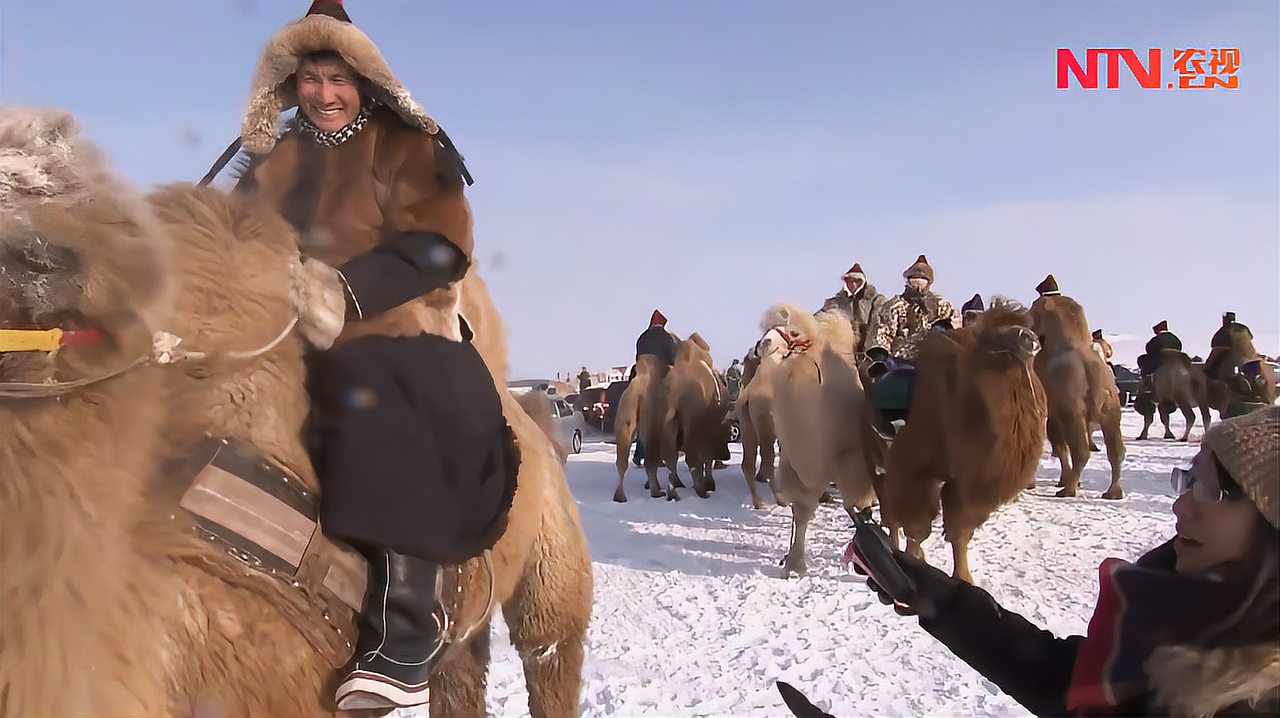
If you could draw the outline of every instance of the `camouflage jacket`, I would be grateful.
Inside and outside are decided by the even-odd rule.
[[[920,302],[913,302],[900,295],[895,296],[882,306],[873,323],[874,339],[867,347],[883,347],[893,356],[908,361],[913,361],[918,350],[918,345],[937,321],[948,321],[954,326],[956,314],[954,306],[947,300],[932,292],[927,292]]]

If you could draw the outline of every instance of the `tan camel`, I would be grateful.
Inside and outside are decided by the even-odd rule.
[[[923,545],[941,508],[945,539],[952,544],[954,577],[972,583],[967,547],[975,532],[997,508],[1015,499],[1029,481],[1034,481],[1045,440],[1047,410],[1044,390],[1030,365],[1040,345],[1031,329],[1027,310],[998,298],[979,320],[949,333],[928,335],[921,344],[909,420],[895,438],[889,451],[886,476],[878,486],[882,517],[896,540],[899,527],[906,533],[908,552],[923,560]]]
[[[1159,365],[1152,377],[1153,393],[1140,395],[1135,402],[1135,409],[1144,416],[1144,426],[1136,440],[1146,440],[1157,408],[1165,429],[1164,439],[1175,439],[1170,427],[1170,417],[1175,407],[1181,411],[1185,420],[1185,429],[1180,441],[1188,442],[1196,419],[1195,410],[1199,407],[1206,431],[1211,423],[1207,398],[1207,380],[1203,372],[1193,368],[1190,357],[1178,350],[1164,350],[1159,358]]]
[[[1121,406],[1113,372],[1094,349],[1083,308],[1072,298],[1060,294],[1041,296],[1032,305],[1030,311],[1034,331],[1038,334],[1042,349],[1035,357],[1034,368],[1046,391],[1048,409],[1047,438],[1061,465],[1058,497],[1077,496],[1080,477],[1090,457],[1089,426],[1100,425],[1111,469],[1111,483],[1102,498],[1117,499],[1124,497],[1120,482],[1120,469],[1125,453],[1120,427]]]
[[[300,592],[295,582],[251,568],[262,556],[210,542],[180,505],[191,476],[173,472],[169,463],[205,433],[249,442],[304,487],[296,495],[314,497],[318,485],[302,440],[307,407],[300,339],[280,331],[291,326],[290,276],[297,263],[296,236],[281,219],[214,190],[173,185],[143,201],[121,186],[64,112],[8,111],[0,121],[0,190],[5,231],[0,237],[0,273],[19,302],[0,302],[0,327],[79,325],[97,330],[100,342],[47,355],[0,355],[0,568],[0,623],[7,627],[0,648],[0,715],[330,715],[334,671],[351,653],[351,611]],[[479,559],[449,574],[447,601],[459,632],[432,683],[431,715],[485,715],[489,594],[501,608],[525,667],[532,716],[577,715],[583,647],[591,606],[591,567],[578,515],[548,437],[505,391],[503,410],[521,442],[522,462],[508,528],[492,552],[492,572]],[[484,284],[474,272],[462,282],[462,307],[498,387],[506,363],[504,331]],[[183,342],[152,349],[156,330],[175,333]],[[203,351],[174,366],[157,366],[155,357]],[[81,386],[51,383],[116,373],[120,375]],[[132,358],[151,355],[154,361],[133,366]]]
[[[620,398],[615,420],[618,483],[612,500],[619,502],[627,502],[623,481],[628,467],[631,446],[637,435],[646,447],[660,447],[662,431],[660,407],[665,405],[665,391],[664,384],[668,369],[655,355],[643,355],[638,358],[635,375]],[[647,484],[652,498],[660,498],[665,495],[657,479],[657,466],[655,462],[653,471],[647,471]],[[661,454],[654,450],[647,450],[646,457],[654,462],[661,461]]]
[[[778,489],[783,500],[791,504],[793,524],[788,552],[783,563],[783,578],[806,573],[805,545],[807,530],[821,496],[833,481],[839,489],[844,507],[848,512],[868,510],[874,499],[872,477],[868,470],[862,432],[849,430],[863,424],[867,402],[854,359],[856,337],[846,317],[838,312],[821,312],[816,316],[792,304],[777,304],[767,310],[761,324],[762,331],[776,328],[788,341],[787,352],[773,376],[774,403],[773,412],[778,439],[783,449],[778,469]]]
[[[664,391],[658,393],[662,403],[660,455],[669,472],[668,499],[679,500],[677,489],[684,486],[679,479],[677,466],[679,455],[683,451],[695,492],[700,498],[709,498],[709,492],[715,490],[713,467],[716,451],[728,442],[730,431],[728,393],[727,386],[715,369],[709,347],[703,338],[696,332],[678,345],[676,361],[664,379]],[[650,445],[646,443],[646,470],[649,466]]]
[[[743,454],[741,468],[746,481],[754,508],[761,509],[765,507],[754,485],[759,481],[768,485],[778,506],[786,506],[776,487],[775,470],[777,434],[774,424],[773,411],[774,396],[773,377],[788,346],[786,338],[778,329],[770,329],[755,345],[745,364],[744,381],[736,406]]]

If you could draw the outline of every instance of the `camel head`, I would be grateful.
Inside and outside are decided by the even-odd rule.
[[[997,297],[978,322],[970,328],[974,333],[974,341],[978,350],[989,355],[998,363],[1008,363],[1029,364],[1041,349],[1040,339],[1032,328],[1030,312],[1012,300]]]
[[[760,328],[772,342],[775,337],[780,345],[776,350],[781,352],[781,357],[804,352],[811,348],[821,337],[821,326],[812,314],[797,306],[785,303],[772,305],[765,313],[760,324]]]
[[[140,196],[112,173],[100,152],[81,136],[73,117],[59,109],[7,108],[0,111],[0,328],[7,351],[0,353],[0,381],[39,382],[55,379],[77,379],[114,372],[150,351],[152,333],[164,323],[168,310],[167,274],[169,242]]]

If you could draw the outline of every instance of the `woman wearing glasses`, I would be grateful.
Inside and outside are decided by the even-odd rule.
[[[1280,713],[1280,407],[1273,406],[1220,423],[1207,432],[1190,468],[1174,470],[1176,536],[1132,563],[1108,558],[1100,567],[1100,596],[1086,636],[1056,637],[999,606],[988,593],[899,552],[894,557],[914,583],[914,592],[896,608],[902,614],[919,615],[922,628],[1036,715],[1173,715],[1184,716],[1269,715]],[[872,579],[868,581],[884,603],[894,602]]]

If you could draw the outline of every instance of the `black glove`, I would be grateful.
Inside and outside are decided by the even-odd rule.
[[[895,549],[893,555],[895,560],[915,585],[915,594],[906,606],[900,605],[871,578],[867,580],[867,586],[877,593],[878,598],[883,605],[894,605],[895,612],[903,616],[919,615],[923,618],[929,618],[949,602],[953,595],[961,587],[962,582],[949,576],[944,572],[906,553]],[[867,575],[860,567],[854,564],[855,571],[862,575]]]
[[[366,318],[383,312],[459,280],[465,275],[470,263],[465,254],[441,233],[419,231],[401,233],[371,250],[347,262],[339,268],[350,292],[357,318]]]

